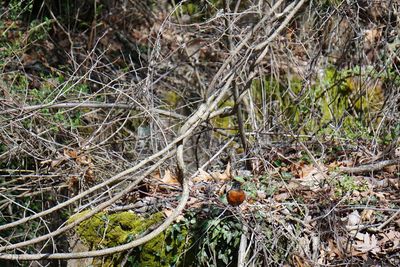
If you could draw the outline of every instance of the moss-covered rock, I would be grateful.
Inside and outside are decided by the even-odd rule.
[[[108,214],[107,212],[101,212],[79,224],[76,228],[76,232],[85,243],[92,249],[97,249],[107,247],[111,247],[123,244],[133,240],[134,237],[142,232],[152,225],[162,220],[162,214],[158,213],[146,218],[139,216],[132,212],[124,212]],[[72,222],[79,218],[86,215],[89,211],[84,211],[73,216],[68,221]]]
[[[163,213],[157,213],[147,217],[143,217],[131,212],[124,212],[114,213],[100,212],[81,223],[75,228],[75,232],[90,250],[100,249],[113,247],[127,243],[134,240],[150,227],[162,221],[163,217]],[[133,266],[170,266],[178,262],[179,256],[183,254],[184,249],[187,242],[188,231],[186,227],[176,224],[171,226],[164,232],[144,245],[134,249],[130,254],[129,259]],[[93,261],[93,266],[119,266],[125,254],[119,253]],[[90,211],[86,210],[73,216],[67,221],[71,223],[85,215]]]

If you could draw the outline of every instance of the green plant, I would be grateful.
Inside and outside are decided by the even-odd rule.
[[[191,1],[186,1],[181,3],[175,14],[185,15],[189,15],[193,21],[204,21],[215,15],[218,10],[222,8],[223,8],[223,1],[219,0],[199,1],[195,1],[189,0]]]
[[[45,40],[48,38],[48,32],[50,31],[53,20],[46,18],[42,21],[37,20],[33,20],[30,24],[30,26],[28,32],[28,43],[30,44],[36,41]]]
[[[340,179],[336,180],[337,179],[333,180],[333,184],[335,192],[336,197],[340,197],[350,192],[356,191],[360,191],[360,192],[368,190],[368,186],[367,182],[363,181],[356,181],[353,176],[347,175],[343,175]]]
[[[184,249],[190,245],[188,238],[188,230],[187,225],[183,222],[179,223],[176,223],[172,225],[164,232],[157,237],[152,240],[148,242],[140,248],[140,256],[135,258],[137,259],[141,266],[169,266],[177,264],[181,260],[180,258],[184,253]],[[133,258],[132,260],[134,263],[135,261]],[[132,253],[133,255],[138,254]]]
[[[240,242],[241,230],[241,223],[235,219],[222,218],[224,219],[216,218],[207,221],[204,226],[205,228],[205,237],[200,240],[199,249],[197,256],[200,264],[204,266],[230,266],[235,260],[237,250]],[[215,259],[212,261],[209,259]]]
[[[10,18],[14,20],[20,19],[22,14],[25,13],[29,13],[32,11],[33,5],[34,0],[23,1],[17,0],[11,0],[8,5],[9,10],[10,14]]]

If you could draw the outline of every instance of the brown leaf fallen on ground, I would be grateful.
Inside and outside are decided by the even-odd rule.
[[[165,172],[161,181],[165,184],[170,185],[176,185],[176,186],[180,185],[180,184],[175,174],[174,176],[171,171],[168,168]]]
[[[366,233],[362,235],[362,240],[357,240],[353,246],[355,250],[359,251],[363,253],[371,252],[374,254],[375,254],[381,251],[379,245],[378,246],[378,241],[375,235],[374,234],[370,235],[369,233]]]
[[[335,242],[331,239],[329,239],[328,242],[329,251],[328,255],[330,260],[331,260],[336,256],[340,256],[338,257],[342,258],[343,254],[339,248],[337,246]]]
[[[231,172],[231,166],[229,162],[228,163],[225,170],[221,173],[219,172],[215,172],[211,173],[211,176],[217,181],[227,181],[231,179],[232,179]]]
[[[365,221],[363,222],[367,221],[367,222],[372,220],[372,215],[374,214],[374,210],[370,209],[366,209],[362,211],[361,213],[361,217],[362,221]]]
[[[274,196],[274,199],[279,202],[283,201],[289,198],[290,198],[290,194],[286,192],[284,193],[278,194]]]
[[[382,249],[383,251],[388,252],[393,252],[400,249],[400,232],[393,230],[388,231],[390,232],[383,233],[379,233],[379,235],[382,239],[379,240],[379,245]]]
[[[212,181],[213,179],[213,177],[207,172],[201,169],[199,169],[199,174],[191,180],[195,183],[202,182]]]
[[[202,169],[199,169],[199,174],[191,180],[195,183],[201,182],[216,181],[216,182],[223,181],[227,181],[232,179],[231,172],[231,167],[230,163],[228,163],[226,169],[222,172],[218,171],[210,172],[212,173],[207,172]]]
[[[77,159],[78,157],[78,151],[71,149],[72,150],[66,149],[64,149],[64,156],[74,159]]]
[[[76,158],[76,162],[82,165],[86,165],[91,166],[92,164],[91,158],[89,156],[83,155],[81,155]]]
[[[325,178],[325,174],[328,170],[327,167],[321,165],[319,168],[311,164],[309,165],[296,165],[296,167],[292,167],[291,170],[294,176],[298,177],[299,179],[292,180],[291,182],[294,182],[299,184],[312,190],[316,190],[320,188],[321,183]]]
[[[347,226],[351,228],[354,226],[358,226],[361,222],[361,218],[358,211],[356,210],[355,210],[349,214],[347,220]]]
[[[168,217],[172,215],[171,214],[173,213],[173,210],[169,209],[164,209],[163,212],[167,218]],[[182,215],[178,215],[175,220],[176,222],[180,222],[180,221],[184,220],[184,216],[181,214]]]

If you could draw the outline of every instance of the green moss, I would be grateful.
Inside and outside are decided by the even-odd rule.
[[[236,116],[226,116],[224,117],[216,117],[211,120],[212,121],[212,125],[217,128],[227,130],[225,131],[229,134],[236,134],[237,132],[236,128],[237,128]],[[231,107],[231,109],[234,105],[234,101],[232,100],[226,100],[228,101],[221,102],[219,106],[220,108],[225,107]],[[216,133],[217,136],[219,136],[219,133]]]
[[[136,239],[139,235],[153,225],[163,220],[163,213],[157,213],[146,218],[138,215],[132,212],[124,212],[109,214],[105,212],[100,212],[89,219],[79,224],[75,229],[76,232],[82,241],[92,250],[113,247],[124,244]],[[179,224],[175,224],[159,235],[142,246],[136,249],[131,253],[130,260],[133,266],[169,266],[176,263],[179,259],[179,256],[183,254],[188,234],[188,228]],[[94,259],[94,266],[118,266],[124,255],[120,253],[100,259]],[[71,217],[68,221],[69,224],[85,215],[90,211],[84,211]]]
[[[188,15],[191,17],[192,21],[204,21],[210,18],[215,15],[216,12],[223,7],[223,1],[219,0],[199,1],[195,1],[189,0],[191,1],[185,1],[180,4],[177,9],[175,15]],[[174,1],[177,3],[180,1]]]
[[[174,91],[167,91],[163,93],[163,99],[166,104],[167,104],[167,108],[170,109],[170,108],[175,109],[178,107],[179,103],[182,99],[180,95]]]
[[[127,243],[128,239],[133,239],[133,237],[141,233],[149,227],[162,220],[162,213],[157,213],[147,218],[141,217],[131,212],[124,212],[109,214],[105,212],[101,212],[88,219],[81,223],[77,226],[76,231],[79,236],[90,248],[95,249],[107,247],[111,247]],[[84,211],[75,215],[68,220],[70,223],[87,214],[88,211]]]

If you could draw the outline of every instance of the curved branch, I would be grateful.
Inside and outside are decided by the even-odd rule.
[[[14,222],[3,225],[0,226],[0,231],[3,230],[20,225],[29,221],[37,218],[42,217],[69,205],[89,194],[90,194],[97,190],[101,188],[117,181],[121,178],[137,170],[145,165],[150,162],[170,151],[173,147],[187,136],[187,134],[182,134],[184,135],[179,136],[169,144],[163,149],[144,160],[143,160],[133,167],[126,170],[97,185],[91,188],[60,204],[49,209],[28,217],[23,218]],[[2,248],[0,248],[0,252],[5,250]]]
[[[139,182],[143,180],[145,176],[149,175],[169,157],[172,156],[173,151],[172,151],[166,155],[156,163],[139,178],[126,188],[116,195],[107,201],[102,203],[83,216],[72,223],[60,228],[55,231],[43,236],[22,242],[17,243],[10,245],[4,246],[0,248],[0,251],[4,251],[23,247],[37,243],[48,239],[61,234],[66,231],[71,229],[83,221],[88,219],[99,212],[103,210],[117,201],[135,188]],[[0,253],[0,259],[2,256]]]
[[[182,179],[183,191],[181,200],[178,206],[172,214],[168,217],[166,221],[155,230],[142,238],[120,246],[101,250],[77,253],[34,254],[24,254],[20,255],[12,254],[0,254],[0,259],[17,260],[59,259],[65,259],[80,258],[102,256],[124,251],[142,244],[150,240],[166,229],[180,213],[183,209],[187,201],[189,193],[187,178]],[[198,111],[193,114],[181,128],[180,131],[181,135],[173,142],[166,147],[168,147],[174,144],[178,144],[177,150],[178,159],[180,165],[184,170],[183,153],[183,142],[194,130],[199,124],[207,119],[211,112],[225,96],[229,90],[231,84],[234,77],[233,73],[229,73],[227,76],[226,82],[219,92],[215,92],[208,100],[207,103],[201,105]],[[7,246],[0,248],[0,251],[3,251],[18,248],[43,241],[50,237],[52,237],[72,228],[76,225],[92,216],[116,201],[136,186],[136,182],[108,201],[99,205],[82,218],[80,218],[73,223],[61,228],[54,232],[31,240]],[[159,164],[155,164],[151,169],[156,168]],[[170,151],[167,156],[171,155],[173,151]],[[163,162],[163,160],[159,160],[157,163]],[[154,156],[161,152],[157,152]]]
[[[74,259],[81,258],[96,257],[103,256],[125,251],[143,244],[149,241],[161,233],[168,228],[168,227],[183,210],[187,202],[189,196],[189,192],[188,179],[184,179],[183,184],[183,191],[181,199],[177,207],[171,215],[158,227],[153,231],[143,237],[123,245],[105,249],[87,252],[69,253],[40,254],[0,254],[0,259],[13,260],[31,260],[54,259]]]
[[[0,112],[0,116],[5,114],[15,112],[29,112],[34,111],[45,108],[51,109],[56,108],[102,108],[113,109],[111,108],[117,109],[138,110],[142,110],[142,109],[131,104],[113,103],[88,102],[87,102],[67,102],[69,103],[46,104],[38,105],[24,106],[17,108],[13,108],[1,111]],[[154,108],[146,111],[149,112],[154,112],[159,114],[178,119],[186,119],[186,116],[173,112],[168,111],[162,109]]]

